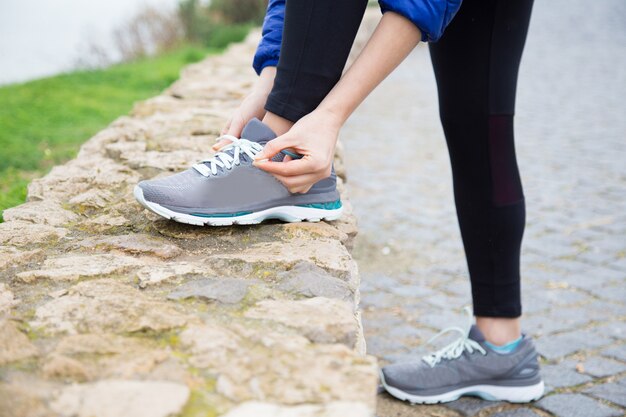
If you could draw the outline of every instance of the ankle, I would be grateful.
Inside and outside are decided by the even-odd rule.
[[[262,121],[265,124],[272,129],[277,136],[280,136],[290,130],[294,123],[282,117],[270,112],[267,112]]]
[[[478,328],[483,334],[488,342],[496,346],[503,346],[516,340],[521,337],[521,326],[519,318],[512,318],[476,317],[476,324]]]

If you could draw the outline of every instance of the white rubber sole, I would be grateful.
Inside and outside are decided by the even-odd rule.
[[[382,372],[380,374],[381,382],[386,391],[395,398],[415,404],[427,404],[444,403],[454,401],[463,396],[472,396],[479,397],[485,400],[494,401],[505,401],[513,403],[526,403],[538,400],[544,395],[544,382],[529,386],[517,387],[509,387],[490,385],[475,385],[462,388],[441,394],[428,396],[420,396],[407,393],[397,388],[387,385]]]
[[[143,195],[143,191],[139,186],[135,186],[133,194],[139,203],[149,210],[167,219],[170,219],[182,223],[201,226],[216,226],[247,225],[258,224],[268,219],[278,219],[287,222],[300,222],[304,221],[313,222],[318,222],[322,220],[326,220],[330,221],[339,219],[343,211],[343,207],[331,210],[297,206],[282,206],[274,207],[260,211],[237,216],[219,217],[202,217],[173,211],[153,202],[146,201]]]

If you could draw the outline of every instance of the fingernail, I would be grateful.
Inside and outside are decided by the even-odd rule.
[[[269,160],[268,158],[265,158],[261,159],[256,159],[252,162],[255,163],[261,163],[268,162]]]

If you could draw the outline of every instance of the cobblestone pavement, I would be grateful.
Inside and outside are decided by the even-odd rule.
[[[379,417],[416,416],[575,416],[596,417],[625,415],[626,407],[626,204],[624,188],[626,181],[626,106],[622,100],[626,85],[626,3],[620,0],[601,0],[592,6],[581,0],[537,1],[520,75],[516,123],[517,147],[527,200],[527,226],[523,249],[524,330],[535,337],[542,359],[547,395],[541,401],[524,407],[467,398],[444,406],[410,407],[379,395]],[[449,325],[465,323],[460,308],[470,303],[469,282],[453,205],[449,164],[436,108],[436,91],[427,49],[421,46],[367,101],[353,117],[343,132],[350,195],[361,225],[354,252],[361,267],[363,318],[369,352],[379,357],[383,363],[417,357],[430,349],[425,342],[438,330]]]

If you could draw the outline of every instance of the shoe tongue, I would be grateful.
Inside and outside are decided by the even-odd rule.
[[[276,133],[269,127],[265,124],[256,118],[254,118],[247,123],[242,132],[241,137],[242,138],[264,145],[271,140],[277,137]],[[284,153],[280,152],[272,158],[273,161],[278,162],[282,161],[284,157]]]
[[[472,326],[469,333],[469,339],[471,339],[477,342],[483,342],[486,340],[484,336],[481,331],[480,331],[476,325],[472,325]]]
[[[242,132],[241,137],[250,141],[259,143],[264,144],[270,140],[275,138],[278,136],[268,126],[256,118],[254,118],[247,123]]]

